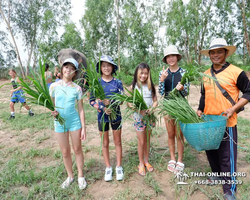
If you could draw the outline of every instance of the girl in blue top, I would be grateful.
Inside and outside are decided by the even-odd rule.
[[[141,94],[142,91],[143,98],[149,109],[147,110],[141,110],[139,114],[137,110],[134,114],[134,125],[136,132],[138,140],[138,149],[139,163],[138,167],[140,175],[144,176],[146,175],[145,166],[150,173],[154,170],[153,166],[149,164],[149,153],[151,129],[155,126],[155,122],[150,122],[149,126],[147,126],[147,124],[143,118],[145,115],[149,115],[153,113],[153,110],[157,107],[158,103],[155,88],[152,80],[149,66],[145,63],[140,63],[136,68],[133,81],[130,89],[133,90],[137,89]],[[128,104],[129,107],[133,108],[133,104]],[[147,136],[148,133],[148,138]]]
[[[76,158],[77,167],[78,171],[78,179],[79,189],[86,189],[87,184],[83,175],[83,171],[84,161],[82,149],[81,140],[84,141],[86,138],[85,115],[83,107],[82,92],[81,87],[71,81],[73,81],[76,74],[76,70],[78,69],[78,64],[76,60],[71,58],[65,60],[62,66],[61,70],[62,76],[62,80],[52,83],[50,87],[50,94],[54,103],[56,107],[56,111],[52,111],[52,115],[55,116],[59,114],[65,119],[65,125],[60,125],[56,120],[54,124],[56,136],[63,156],[64,165],[67,171],[68,177],[60,187],[64,189],[68,187],[74,180],[73,176],[72,165],[71,150],[69,142],[69,135],[70,135],[74,151]],[[77,101],[78,108],[78,113],[75,108]]]
[[[102,101],[95,99],[92,95],[90,98],[90,105],[98,110],[98,125],[99,131],[101,138],[103,134],[103,143],[102,148],[104,160],[106,165],[104,181],[112,181],[112,168],[110,164],[109,151],[109,123],[113,131],[113,136],[116,152],[117,159],[116,174],[116,180],[123,180],[123,169],[121,165],[122,157],[121,131],[121,114],[119,105],[115,106],[114,108],[116,112],[116,119],[109,121],[109,115],[111,114],[111,110],[104,106],[110,105],[109,96],[113,93],[123,93],[123,86],[121,81],[113,77],[113,74],[116,72],[118,68],[111,57],[106,55],[100,57],[100,64],[99,61],[96,65],[96,69],[99,73],[99,65],[100,65],[100,69],[101,77],[100,82],[103,87],[105,93],[106,99]],[[102,129],[104,124],[104,130]]]

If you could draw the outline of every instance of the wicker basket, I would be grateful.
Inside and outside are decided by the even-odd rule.
[[[226,128],[227,118],[221,115],[207,115],[203,118],[207,121],[202,123],[197,123],[185,124],[180,122],[180,126],[183,133],[188,143],[198,151],[209,150],[218,149],[223,138]]]

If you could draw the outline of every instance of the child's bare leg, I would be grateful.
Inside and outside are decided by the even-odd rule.
[[[57,139],[58,142],[63,156],[63,159],[64,163],[68,176],[69,177],[73,178],[72,163],[71,152],[69,142],[69,132],[61,133],[59,133],[55,132]]]
[[[176,127],[177,146],[178,154],[178,162],[181,162],[182,164],[183,160],[184,144],[184,137],[182,132],[181,131],[181,130],[178,132]]]
[[[122,151],[121,136],[121,129],[119,130],[113,130],[113,135],[115,147],[117,159],[117,167],[121,166],[122,158]]]
[[[103,134],[103,142],[102,147],[103,155],[106,166],[106,167],[110,167],[110,163],[109,152],[109,135],[108,131],[103,132],[105,133],[101,132],[100,133],[101,138]]]
[[[166,116],[164,118],[165,121],[166,127],[168,134],[168,143],[170,154],[171,160],[176,160],[175,157],[175,127],[174,120],[169,118],[170,117]]]
[[[83,174],[84,159],[83,155],[81,139],[80,140],[81,129],[74,131],[70,131],[71,141],[72,139],[72,144],[76,158],[77,167],[78,171],[78,177],[84,177]]]
[[[9,107],[10,105],[10,111],[13,112],[14,112],[14,107],[15,103],[14,102],[10,102]]]
[[[138,149],[139,163],[140,161],[139,165],[144,167],[144,145],[146,145],[145,140],[145,131],[136,131],[137,136],[138,140]]]
[[[25,103],[21,104],[28,110],[30,110],[30,107]]]
[[[151,131],[150,130],[146,131],[148,130],[145,130],[145,135],[144,150],[144,163],[147,164],[149,163],[148,159],[149,159],[150,142]],[[148,137],[147,135],[148,133]]]

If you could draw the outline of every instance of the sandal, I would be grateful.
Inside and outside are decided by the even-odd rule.
[[[179,162],[177,162],[176,165],[174,172],[176,174],[184,171],[184,167],[185,165],[183,163]]]
[[[138,165],[139,173],[138,171],[139,175],[144,176],[146,175],[145,167],[143,166]]]
[[[153,166],[148,163],[146,163],[144,164],[146,168],[149,172],[153,172],[154,170]]]
[[[168,163],[167,169],[169,170],[167,171],[174,172],[175,171],[176,163],[176,161],[172,160],[171,159]]]

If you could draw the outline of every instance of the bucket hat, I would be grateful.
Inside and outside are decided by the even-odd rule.
[[[212,50],[222,48],[224,48],[228,50],[228,53],[226,57],[228,57],[232,55],[236,50],[236,46],[229,46],[224,38],[217,38],[211,41],[209,49],[203,50],[200,51],[200,53],[204,55],[209,57],[209,51]]]
[[[69,58],[65,60],[62,65],[63,66],[67,63],[69,63],[73,64],[76,68],[77,70],[78,68],[78,62],[73,58]]]
[[[164,58],[161,60],[165,63],[168,64],[166,61],[166,56],[173,54],[171,55],[177,55],[177,61],[180,61],[182,57],[180,53],[179,54],[177,47],[175,45],[171,45],[167,47],[164,49]]]
[[[113,65],[114,67],[114,73],[117,71],[118,67],[114,62],[112,58],[111,57],[107,55],[102,55],[104,56],[101,56],[99,61],[97,62],[96,66],[96,70],[99,74],[99,62],[104,61],[109,63]]]

